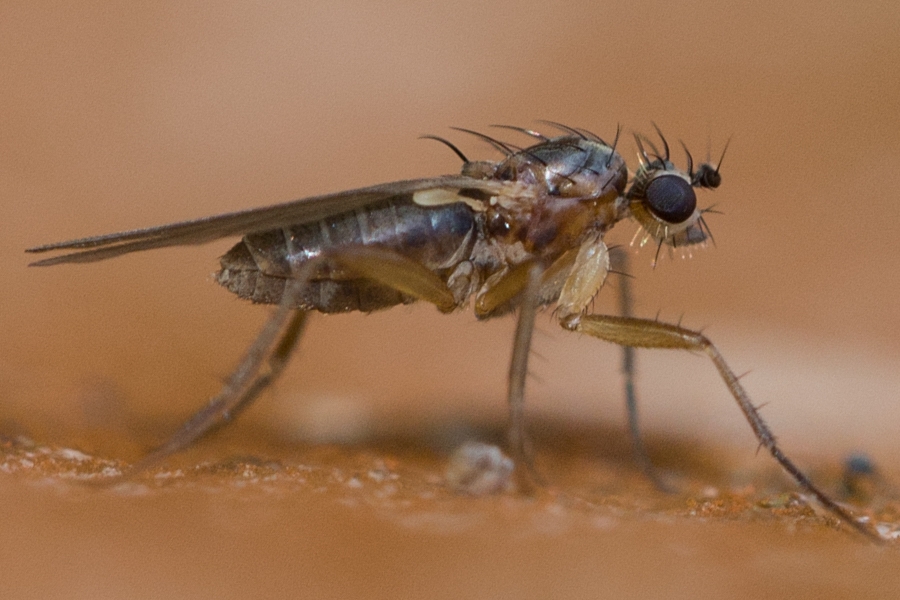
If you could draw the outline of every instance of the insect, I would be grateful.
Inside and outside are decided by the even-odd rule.
[[[624,284],[623,316],[593,314],[589,307],[611,271],[611,253],[603,238],[616,223],[633,218],[659,249],[703,244],[710,236],[694,190],[720,187],[719,167],[706,162],[695,167],[686,146],[687,168],[682,170],[672,162],[668,144],[657,127],[663,152],[647,137],[635,135],[640,163],[630,180],[625,161],[616,149],[619,132],[612,144],[585,130],[549,123],[562,133],[552,137],[524,128],[506,127],[531,137],[534,143],[524,149],[469,130],[505,155],[501,161],[470,161],[455,145],[440,137],[426,136],[444,143],[464,161],[460,175],[402,181],[179,223],[34,247],[27,252],[70,251],[32,264],[38,266],[100,261],[133,252],[178,245],[200,244],[225,237],[242,236],[241,241],[222,257],[217,282],[242,298],[278,307],[219,394],[191,418],[169,440],[131,467],[134,474],[182,449],[244,409],[279,375],[300,337],[309,312],[373,311],[416,301],[429,302],[445,314],[472,304],[477,318],[486,319],[517,311],[518,317],[508,381],[509,445],[516,460],[534,473],[524,419],[524,396],[528,357],[537,309],[556,303],[555,317],[562,328],[623,346],[629,422],[645,470],[653,474],[639,444],[633,380],[633,348],[679,349],[707,354],[759,440],[796,482],[836,516],[872,539],[881,538],[812,483],[781,450],[737,378],[713,344],[703,334],[678,326],[631,316]]]

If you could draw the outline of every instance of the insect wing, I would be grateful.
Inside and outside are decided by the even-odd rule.
[[[484,180],[461,176],[446,176],[433,178],[400,181],[370,187],[305,198],[285,203],[159,226],[61,242],[30,248],[25,252],[34,253],[76,249],[77,251],[31,263],[31,266],[49,266],[58,264],[95,262],[134,252],[172,246],[201,244],[227,237],[242,235],[313,222],[342,213],[364,208],[374,203],[427,190],[443,190],[452,194],[461,190],[472,190],[491,195],[500,195],[509,184],[494,180]]]

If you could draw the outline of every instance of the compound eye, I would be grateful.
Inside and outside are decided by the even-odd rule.
[[[659,218],[669,223],[676,224],[684,222],[693,215],[696,208],[696,196],[691,184],[680,177],[673,175],[663,175],[652,180],[646,188],[646,202],[650,211]]]

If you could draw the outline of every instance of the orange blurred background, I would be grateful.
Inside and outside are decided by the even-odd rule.
[[[883,2],[852,3],[588,2],[419,3],[399,0],[379,3],[227,2],[88,3],[12,2],[0,6],[0,201],[3,217],[0,275],[5,283],[0,320],[0,420],[7,432],[129,459],[138,451],[122,442],[146,421],[161,430],[175,426],[215,391],[270,311],[240,302],[213,283],[210,276],[230,242],[146,253],[94,265],[29,270],[26,246],[171,222],[382,182],[457,172],[458,161],[445,147],[416,137],[428,133],[449,137],[471,157],[493,158],[490,149],[448,126],[485,130],[494,122],[540,128],[535,119],[553,119],[612,138],[618,123],[624,127],[623,156],[634,167],[633,131],[652,132],[651,120],[665,132],[681,165],[680,138],[697,158],[717,157],[730,137],[720,190],[700,194],[700,202],[723,212],[708,219],[718,245],[687,260],[665,258],[651,270],[652,251],[638,252],[633,261],[638,314],[705,328],[737,372],[752,371],[744,382],[788,452],[834,464],[855,450],[865,452],[888,473],[897,474],[900,327],[898,261],[900,237],[893,232],[900,191],[900,6]],[[509,319],[479,325],[469,313],[445,317],[424,305],[377,314],[316,318],[284,380],[245,419],[278,431],[310,431],[311,407],[334,400],[377,430],[454,420],[503,419],[505,378],[513,325]],[[639,359],[642,418],[648,431],[725,446],[754,462],[755,441],[714,370],[703,358],[644,352]],[[528,410],[562,419],[624,427],[617,350],[558,329],[548,315],[540,317]],[[612,242],[628,244],[636,226],[622,223]],[[597,307],[611,311],[615,290],[606,288]]]

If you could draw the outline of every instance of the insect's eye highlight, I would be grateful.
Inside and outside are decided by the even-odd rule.
[[[646,188],[646,203],[649,210],[659,218],[669,223],[678,224],[684,222],[694,214],[696,207],[696,195],[690,183],[681,177],[673,175],[663,175],[653,179]]]

